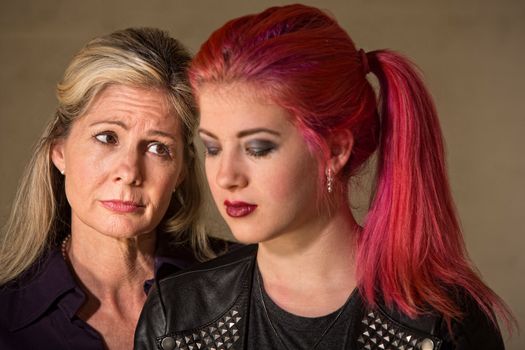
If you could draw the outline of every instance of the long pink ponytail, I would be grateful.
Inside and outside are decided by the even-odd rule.
[[[492,310],[496,311],[510,324],[511,317],[501,299],[483,283],[475,272],[468,258],[453,202],[446,171],[443,141],[435,107],[431,98],[415,68],[407,59],[391,51],[383,50],[367,53],[370,70],[377,76],[380,86],[381,139],[378,163],[377,188],[359,242],[357,263],[363,293],[369,302],[374,303],[378,289],[386,303],[396,306],[409,315],[414,316],[424,311],[423,307],[428,305],[444,314],[447,320],[461,318],[460,294],[466,294],[475,300],[486,314],[496,323]]]

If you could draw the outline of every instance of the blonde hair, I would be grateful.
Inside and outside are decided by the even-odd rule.
[[[67,135],[72,125],[88,108],[94,97],[110,84],[119,84],[157,89],[166,93],[173,111],[182,120],[182,132],[185,145],[184,164],[187,175],[174,194],[166,213],[157,229],[158,234],[170,234],[175,242],[188,242],[198,257],[204,259],[212,256],[200,219],[202,174],[197,158],[193,140],[198,121],[195,104],[186,73],[191,57],[180,43],[161,30],[150,28],[129,28],[92,40],[74,56],[57,88],[58,107],[54,118],[50,121],[35,148],[32,157],[25,171],[12,206],[12,210],[2,234],[0,248],[0,285],[12,280],[28,269],[47,250],[56,246],[69,232],[71,210],[65,195],[63,177],[51,163],[50,152],[54,141]]]

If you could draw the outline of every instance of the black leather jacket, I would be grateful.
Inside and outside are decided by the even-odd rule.
[[[248,324],[250,300],[257,247],[247,246],[191,269],[161,278],[152,289],[141,315],[135,335],[135,350],[152,349],[168,350],[179,349],[246,349],[246,337]],[[413,319],[384,307],[368,308],[361,301],[357,316],[360,322],[355,322],[353,345],[350,349],[416,350],[483,349],[492,350],[505,349],[499,332],[473,303],[465,306],[466,313],[461,323],[452,324],[453,340],[446,324],[439,315],[421,317]]]

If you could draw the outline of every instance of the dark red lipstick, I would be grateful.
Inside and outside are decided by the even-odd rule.
[[[107,200],[105,201],[101,201],[102,205],[106,208],[112,211],[119,213],[131,213],[136,212],[143,209],[145,207],[144,206],[137,203],[131,201],[111,200]]]
[[[246,203],[241,201],[235,201],[231,202],[227,200],[224,203],[224,204],[226,208],[226,213],[231,217],[237,218],[246,216],[252,213],[257,207],[257,205],[253,204]]]

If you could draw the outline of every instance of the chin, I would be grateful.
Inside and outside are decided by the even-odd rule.
[[[249,230],[237,230],[231,229],[232,233],[235,239],[239,242],[243,244],[256,244],[260,242],[259,237],[255,234],[254,233],[252,229],[251,233]]]
[[[120,225],[114,225],[113,228],[115,229],[108,229],[107,227],[98,231],[107,236],[119,239],[131,239],[136,238],[140,236],[144,236],[154,231],[154,230],[147,227],[134,225],[124,224],[121,223]]]
[[[249,235],[238,235],[234,233],[233,232],[233,237],[240,243],[244,244],[245,245],[254,244],[258,244],[260,241]]]
[[[232,233],[236,240],[243,244],[256,244],[271,240],[276,237],[267,232],[263,232],[257,231],[253,229],[253,225],[250,225],[250,227],[246,229],[245,228],[241,229],[235,229],[231,228]]]
[[[127,231],[125,232],[121,231],[115,232],[109,231],[111,232],[106,232],[104,233],[106,236],[118,239],[132,239],[136,238],[140,236],[144,236],[146,234],[144,233],[133,232]]]

